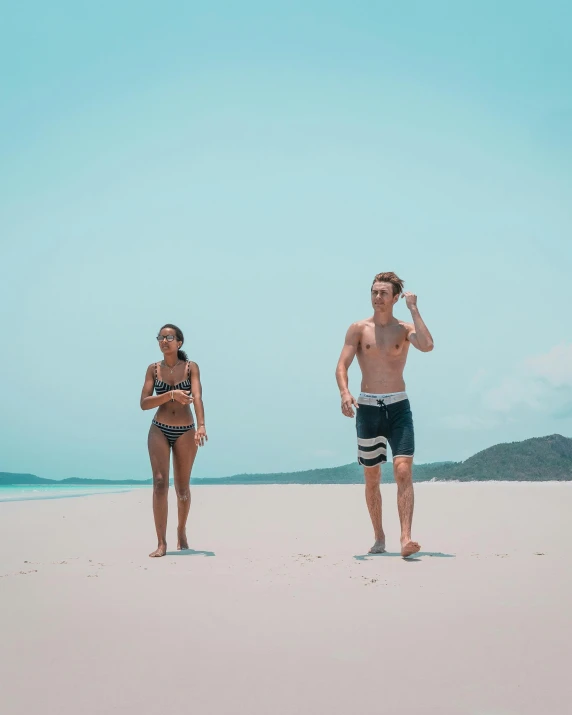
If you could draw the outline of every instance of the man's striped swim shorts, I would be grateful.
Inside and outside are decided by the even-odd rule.
[[[387,443],[389,442],[393,458],[401,456],[414,457],[414,434],[413,419],[409,401],[406,392],[381,394],[361,393],[357,401],[359,406],[356,412],[356,422],[358,449],[358,463],[363,466],[370,467],[387,462]]]

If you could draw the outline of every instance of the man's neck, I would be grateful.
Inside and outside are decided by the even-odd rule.
[[[384,327],[394,322],[395,320],[392,309],[388,311],[376,310],[374,311],[373,320],[374,324],[379,326]]]

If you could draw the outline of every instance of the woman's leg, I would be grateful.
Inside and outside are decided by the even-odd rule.
[[[178,530],[177,528],[178,540],[177,549],[189,549],[186,533],[186,524],[190,508],[191,501],[190,488],[190,477],[192,468],[198,448],[195,443],[195,430],[189,430],[177,438],[173,446],[173,459],[174,483],[177,496],[178,512]]]
[[[159,547],[148,556],[153,557],[159,557],[164,556],[167,550],[166,533],[168,509],[169,467],[170,455],[170,448],[167,440],[159,428],[152,424],[148,435],[148,445],[153,477],[153,512]]]

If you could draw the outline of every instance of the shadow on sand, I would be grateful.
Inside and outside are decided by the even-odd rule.
[[[455,554],[451,554],[440,552],[428,552],[420,551],[408,557],[402,557],[400,552],[387,552],[376,554],[369,553],[362,555],[355,555],[354,559],[362,561],[370,560],[370,559],[382,557],[398,557],[408,561],[420,561],[422,557],[455,558]]]
[[[186,550],[167,551],[165,555],[168,556],[195,556],[199,555],[207,557],[213,557],[216,555],[215,552],[203,550],[185,549]]]

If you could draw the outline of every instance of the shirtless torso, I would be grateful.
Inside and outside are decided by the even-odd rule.
[[[421,317],[417,305],[417,296],[410,292],[394,294],[392,283],[382,282],[374,282],[371,291],[371,297],[374,313],[371,317],[352,324],[348,330],[336,371],[336,376],[342,400],[342,413],[349,417],[354,417],[353,407],[358,403],[349,392],[348,381],[348,369],[356,355],[362,374],[361,388],[363,392],[376,393],[392,393],[406,390],[403,375],[410,345],[426,353],[433,349],[432,337]],[[413,319],[412,323],[399,320],[393,315],[393,309],[400,297],[405,299]]]
[[[408,337],[413,329],[413,325],[395,319],[387,325],[376,324],[373,317],[356,323],[353,331],[356,344],[356,355],[362,374],[361,391],[371,393],[386,393],[397,392],[405,390],[405,385],[403,374],[408,354],[410,344]]]

